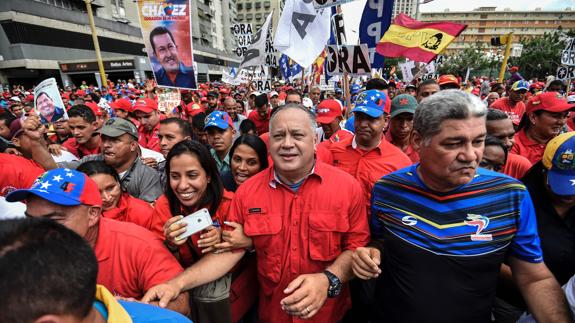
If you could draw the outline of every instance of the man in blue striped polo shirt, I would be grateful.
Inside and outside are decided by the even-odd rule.
[[[419,163],[383,177],[374,186],[371,202],[371,221],[372,247],[358,248],[354,255],[353,272],[361,279],[377,278],[375,293],[376,300],[372,313],[372,322],[490,322],[492,305],[501,264],[505,261],[512,269],[514,280],[539,322],[568,322],[570,318],[563,294],[558,284],[543,262],[532,201],[525,187],[516,180],[501,174],[477,168],[482,157],[486,132],[485,122],[486,108],[478,98],[458,90],[445,90],[422,101],[416,111],[414,118],[413,146],[422,159]]]

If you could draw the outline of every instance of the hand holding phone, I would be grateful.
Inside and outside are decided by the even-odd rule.
[[[175,224],[186,223],[186,231],[175,238],[176,241],[180,241],[187,238],[192,235],[203,230],[208,227],[213,223],[210,215],[207,209],[203,208],[189,215],[174,223]]]

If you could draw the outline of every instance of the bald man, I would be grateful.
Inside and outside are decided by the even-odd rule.
[[[233,121],[234,127],[234,129],[239,129],[241,122],[248,118],[245,116],[237,113],[237,103],[235,99],[231,97],[227,97],[224,101],[223,106],[224,107],[224,111],[227,112],[230,117]],[[241,135],[240,131],[236,131],[234,135],[233,140],[234,140]]]

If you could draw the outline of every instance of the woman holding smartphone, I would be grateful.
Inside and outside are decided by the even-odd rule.
[[[152,219],[152,231],[164,238],[165,244],[174,254],[185,268],[201,258],[203,254],[215,251],[215,245],[221,241],[221,227],[229,210],[233,194],[224,190],[220,176],[214,160],[205,146],[195,141],[186,140],[175,145],[168,154],[166,162],[166,173],[168,180],[164,194],[156,202],[156,206]],[[220,279],[197,288],[191,291],[192,301],[192,320],[199,322],[231,322],[231,311],[229,301],[229,290],[231,278],[227,275]],[[187,215],[195,212],[203,208],[208,209],[213,221],[213,225],[185,239],[176,238],[186,231],[186,223],[175,223]]]

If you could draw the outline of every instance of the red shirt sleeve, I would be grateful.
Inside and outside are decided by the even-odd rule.
[[[77,144],[75,138],[68,138],[63,144],[62,142],[62,147],[63,147],[68,151],[77,157],[80,158]]]
[[[33,161],[32,161],[23,157],[4,153],[0,153],[0,196],[4,196],[16,189],[29,189],[38,177],[46,171]]]
[[[155,203],[155,207],[151,218],[150,231],[155,234],[163,240],[164,238],[163,226],[167,220],[169,220],[172,216],[169,208],[169,204],[167,199],[165,195],[162,195]]]
[[[137,267],[144,269],[139,273],[140,277],[140,280],[143,284],[143,290],[146,291],[158,284],[166,282],[182,272],[182,268],[174,256],[166,249],[161,240],[151,234],[149,235],[150,243],[146,246],[138,249],[138,253],[133,257],[141,265]]]
[[[151,230],[154,208],[147,202],[137,198],[128,195],[128,206],[126,212],[126,220],[133,223],[137,224],[149,230]]]

